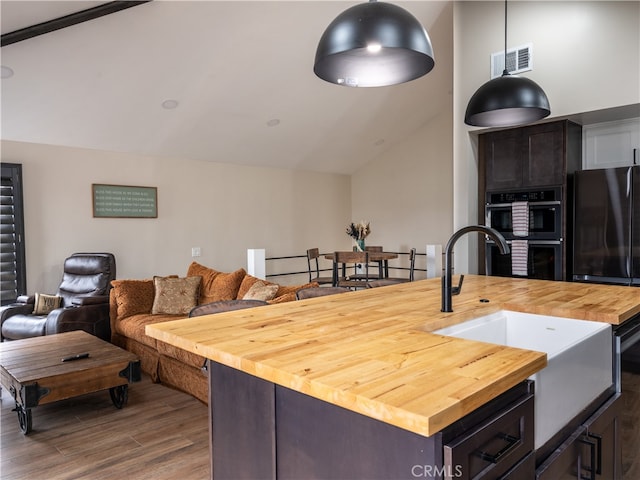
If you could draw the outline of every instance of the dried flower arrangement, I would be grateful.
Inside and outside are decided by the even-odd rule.
[[[349,236],[355,240],[364,240],[371,232],[370,226],[369,222],[361,221],[357,223],[351,223],[346,227],[346,232]]]

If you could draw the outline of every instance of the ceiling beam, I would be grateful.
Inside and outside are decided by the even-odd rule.
[[[17,30],[1,35],[0,46],[2,47],[57,30],[84,22],[142,4],[147,3],[152,0],[144,0],[142,1],[112,1],[87,9]]]

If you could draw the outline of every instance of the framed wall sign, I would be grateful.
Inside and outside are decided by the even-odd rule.
[[[157,187],[129,186],[101,184],[92,184],[93,212],[93,217],[126,218],[157,218]]]

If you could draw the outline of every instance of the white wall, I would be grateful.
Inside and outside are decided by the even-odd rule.
[[[386,250],[405,252],[415,246],[419,253],[424,253],[426,244],[445,244],[452,231],[452,218],[451,213],[453,204],[452,185],[453,171],[451,134],[452,133],[450,110],[415,134],[406,142],[389,151],[352,176],[353,218],[356,222],[362,219],[371,221],[372,232],[365,242],[374,245],[383,245]]]
[[[530,2],[513,0],[508,3],[508,48],[533,42],[533,70],[522,74],[538,83],[547,94],[551,107],[550,119],[615,107],[640,103],[640,1],[614,1],[589,2],[581,1],[542,1]],[[454,86],[454,227],[477,222],[477,158],[470,132],[479,132],[464,125],[464,114],[468,100],[477,89],[489,79],[490,54],[504,49],[504,2],[465,1],[455,3],[454,14],[455,47]],[[461,246],[468,242],[467,249],[457,248],[456,263],[459,271],[476,271],[477,255],[475,244],[466,237],[458,242]]]
[[[351,247],[343,229],[351,219],[350,181],[349,176],[299,172],[275,169],[236,166],[171,158],[155,158],[136,155],[5,141],[1,142],[3,162],[21,163],[23,167],[28,292],[53,292],[60,281],[63,261],[70,253],[82,251],[108,251],[116,254],[118,278],[148,278],[154,275],[184,274],[192,260],[223,271],[246,267],[246,248],[266,248],[267,256],[304,255],[307,249],[317,245],[322,251]],[[93,218],[91,183],[148,186],[158,187],[158,219]],[[194,245],[202,248],[202,256],[194,259],[190,255]],[[306,269],[306,260],[299,264]]]

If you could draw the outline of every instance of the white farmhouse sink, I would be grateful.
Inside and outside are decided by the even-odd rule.
[[[535,447],[539,448],[600,394],[613,384],[612,359],[613,351],[611,325],[605,323],[515,312],[503,310],[487,316],[481,317],[432,332],[438,334],[547,353],[547,367],[528,378],[535,381]]]

